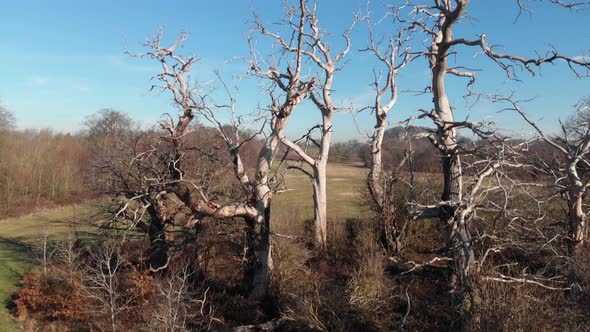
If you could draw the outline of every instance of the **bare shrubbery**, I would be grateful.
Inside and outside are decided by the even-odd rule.
[[[590,245],[585,244],[580,254],[572,258],[569,265],[570,269],[570,277],[579,284],[580,290],[584,290],[586,295],[590,300]]]
[[[403,249],[404,255],[434,248],[441,243],[442,237],[438,224],[412,220],[412,214],[416,208],[408,203],[419,204],[424,204],[439,194],[433,191],[438,181],[430,178],[430,174],[415,173],[411,179],[406,172],[384,172],[383,180],[384,196],[384,203],[381,209],[368,197],[364,199],[365,204],[370,210],[375,221],[370,223],[381,244],[388,254],[399,255]]]
[[[479,320],[472,325],[472,330],[480,331],[586,331],[590,326],[590,321],[579,306],[587,307],[588,295],[587,291],[576,288],[566,292],[548,290],[533,284],[513,284],[497,282],[483,282],[474,283],[478,288],[479,303],[478,307],[479,315]]]
[[[147,324],[152,331],[163,331],[167,332],[182,331],[206,331],[210,330],[214,323],[221,321],[215,318],[216,310],[210,301],[211,294],[209,288],[196,288],[192,286],[195,281],[195,272],[190,269],[190,265],[181,264],[167,272],[165,276],[154,282],[155,289],[154,304],[155,309]]]
[[[15,315],[24,319],[35,319],[43,321],[57,321],[64,329],[79,326],[93,327],[101,331],[122,331],[140,327],[157,331],[186,331],[193,330],[202,331],[209,330],[214,323],[220,321],[215,318],[215,309],[208,296],[209,290],[200,286],[193,265],[179,262],[168,271],[156,276],[145,270],[144,258],[138,261],[132,243],[122,244],[106,239],[86,249],[79,246],[79,241],[68,240],[58,246],[54,257],[45,273],[37,274],[33,272],[26,274],[21,283],[21,287],[14,297],[13,303]]]

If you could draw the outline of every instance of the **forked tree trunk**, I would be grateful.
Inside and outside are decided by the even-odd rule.
[[[382,147],[384,135],[387,125],[387,109],[382,108],[377,101],[376,106],[376,125],[373,134],[370,146],[371,150],[371,162],[367,179],[369,192],[380,216],[378,227],[379,237],[386,250],[399,254],[401,249],[401,244],[400,233],[396,221],[395,190],[391,190],[392,188],[385,189],[385,185],[383,177]],[[395,97],[391,99],[395,101]]]
[[[301,74],[305,17],[305,2],[301,0],[301,11],[295,56],[296,69],[288,67],[287,73],[280,73],[271,67],[266,71],[260,69],[253,59],[251,69],[259,76],[272,81],[287,94],[284,103],[280,106],[273,98],[271,132],[258,156],[255,180],[251,181],[240,157],[240,147],[245,143],[238,129],[234,130],[235,138],[230,136],[207,107],[194,101],[201,99],[193,95],[193,90],[185,75],[189,73],[192,64],[198,60],[194,57],[187,58],[174,54],[174,49],[184,42],[186,35],[182,35],[173,46],[166,48],[160,46],[160,35],[156,36],[149,46],[155,51],[133,56],[148,56],[161,62],[163,74],[157,76],[164,84],[164,89],[170,90],[174,95],[174,102],[184,110],[176,125],[166,122],[162,122],[162,128],[169,132],[169,139],[173,146],[174,159],[169,162],[169,171],[173,185],[170,188],[186,207],[190,208],[194,218],[198,219],[204,216],[220,218],[245,218],[250,227],[249,250],[253,255],[252,270],[252,298],[261,299],[268,295],[270,272],[272,268],[270,241],[270,209],[272,193],[269,183],[269,173],[280,141],[281,133],[293,109],[306,97],[309,90],[313,85],[313,80],[306,82],[300,82]],[[210,201],[197,185],[191,184],[190,179],[184,179],[182,157],[186,151],[183,146],[188,127],[194,117],[194,112],[205,112],[227,145],[228,151],[233,160],[235,174],[248,202],[235,202],[221,206]],[[152,239],[152,251],[159,261],[168,260],[167,254],[166,227],[173,227],[174,214],[161,216],[160,202],[156,199],[157,206],[153,212],[154,228],[149,232]],[[222,82],[230,96],[232,116],[234,116],[234,99],[224,82]],[[169,65],[166,60],[172,60],[175,64]],[[265,30],[261,29],[260,33],[266,34]],[[192,223],[192,217],[187,223]]]
[[[441,29],[433,42],[431,51],[432,89],[435,112],[439,120],[437,133],[438,139],[438,144],[442,145],[441,156],[443,179],[443,192],[440,199],[444,202],[449,202],[454,205],[462,200],[463,183],[460,157],[457,153],[457,131],[452,125],[454,121],[453,112],[446,92],[445,79],[447,72],[447,62],[448,52],[450,47],[448,43],[453,39],[452,32],[452,25],[462,12],[458,12],[456,17],[442,19]],[[451,301],[454,317],[453,325],[457,328],[463,330],[469,330],[471,323],[471,318],[470,314],[474,309],[469,278],[469,272],[474,262],[470,236],[466,223],[466,216],[459,217],[456,208],[445,206],[440,212],[439,218],[442,224],[452,228],[447,234],[447,244],[452,248],[453,260],[451,271],[450,286],[452,290],[451,295]]]
[[[154,272],[167,268],[170,260],[169,251],[170,244],[174,242],[173,227],[174,229],[174,215],[168,209],[168,198],[166,192],[156,194],[154,201],[154,206],[149,209],[151,219],[149,227],[150,247],[150,270]],[[169,163],[169,171],[173,179],[177,181],[182,180],[183,174],[183,165],[182,161],[184,137],[187,129],[193,117],[191,108],[184,110],[184,115],[180,117],[176,127],[170,131],[174,151],[174,162]],[[184,183],[179,182],[173,187],[179,199],[184,200],[178,193],[182,187],[186,190]],[[187,195],[189,200],[191,195]]]
[[[331,122],[332,112],[328,109],[322,109],[323,116],[322,135],[320,143],[317,143],[320,150],[318,155],[315,159],[302,150],[299,146],[285,138],[281,141],[300,156],[312,170],[311,172],[301,169],[310,179],[313,192],[314,215],[313,226],[313,240],[315,247],[321,251],[325,249],[327,244],[327,165],[332,133]]]
[[[308,87],[301,91],[301,96],[291,91],[287,97],[287,102],[281,109],[277,116],[273,118],[271,125],[272,131],[259,153],[256,167],[254,195],[256,209],[257,213],[251,230],[250,249],[252,253],[251,261],[252,287],[250,296],[256,300],[261,301],[267,298],[270,294],[270,281],[273,267],[271,253],[270,235],[271,233],[271,215],[272,191],[269,185],[269,177],[272,167],[272,163],[276,155],[283,129],[285,128],[288,119],[296,105],[300,102],[307,92]]]

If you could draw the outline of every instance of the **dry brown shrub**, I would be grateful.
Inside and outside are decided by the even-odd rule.
[[[60,320],[79,321],[84,318],[84,302],[81,296],[80,283],[74,280],[70,282],[65,280],[48,276],[40,276],[34,273],[26,273],[20,283],[20,288],[15,295],[13,300],[16,317],[26,317],[31,315],[46,320]]]

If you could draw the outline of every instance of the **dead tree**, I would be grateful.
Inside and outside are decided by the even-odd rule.
[[[560,122],[561,134],[556,137],[552,137],[544,133],[540,126],[533,121],[522,109],[518,101],[507,98],[497,97],[494,101],[509,103],[509,106],[504,110],[511,110],[517,112],[535,131],[541,141],[545,143],[560,156],[557,160],[557,164],[553,165],[546,161],[540,160],[537,169],[541,168],[542,172],[555,178],[555,182],[551,187],[563,197],[567,203],[569,219],[568,230],[569,249],[571,254],[575,253],[587,239],[588,226],[586,209],[584,207],[584,200],[586,189],[590,184],[590,179],[587,175],[586,169],[590,166],[589,156],[590,152],[590,100],[584,99],[579,102],[574,116],[565,122]]]
[[[246,222],[250,228],[249,243],[249,251],[251,255],[252,281],[252,295],[256,298],[261,299],[267,296],[272,268],[272,262],[270,241],[271,229],[271,205],[276,186],[272,186],[273,177],[273,163],[278,151],[281,137],[289,118],[294,110],[306,96],[314,81],[303,81],[301,75],[301,52],[297,52],[294,59],[295,69],[289,66],[283,74],[273,66],[265,70],[260,67],[253,56],[248,62],[253,75],[257,77],[270,80],[273,86],[278,87],[283,93],[279,96],[271,94],[272,99],[269,114],[263,118],[270,118],[270,124],[267,131],[263,128],[249,137],[243,138],[240,131],[241,117],[237,115],[235,104],[236,98],[222,78],[218,75],[219,79],[227,93],[230,103],[225,105],[216,105],[217,109],[227,108],[230,112],[232,120],[230,133],[217,119],[216,112],[209,108],[203,111],[202,115],[212,124],[226,144],[227,150],[232,159],[236,178],[238,179],[245,196],[249,198],[247,205],[256,213],[245,218]],[[241,160],[240,149],[244,144],[265,132],[265,138],[257,156],[254,177],[249,176]]]
[[[120,254],[120,250],[116,243],[104,243],[99,245],[94,249],[88,262],[82,268],[85,295],[95,307],[96,311],[106,316],[108,323],[108,328],[113,332],[120,330],[119,323],[120,316],[127,310],[133,298],[125,295],[125,290],[121,288],[120,278],[121,270],[126,262],[124,257]]]
[[[467,121],[457,121],[447,93],[446,78],[449,75],[468,78],[469,82],[467,86],[468,94],[476,78],[475,72],[460,66],[452,67],[449,62],[452,54],[460,52],[460,48],[473,47],[504,70],[510,80],[517,75],[516,67],[535,75],[535,68],[547,63],[564,62],[580,77],[575,68],[589,69],[590,64],[583,59],[563,56],[555,50],[548,51],[545,56],[534,58],[496,52],[494,47],[489,45],[485,33],[474,39],[458,38],[454,36],[454,27],[466,16],[470,0],[434,0],[425,2],[416,3],[412,1],[400,6],[392,5],[394,18],[422,30],[429,40],[430,46],[422,55],[428,59],[431,75],[431,83],[429,89],[433,95],[434,111],[425,113],[437,126],[436,135],[427,135],[435,147],[440,151],[442,164],[443,188],[440,203],[422,211],[415,217],[426,218],[438,217],[443,225],[449,225],[448,244],[453,256],[453,274],[456,278],[450,279],[453,292],[455,312],[460,314],[463,308],[471,306],[466,295],[469,290],[469,273],[475,263],[471,246],[473,240],[467,226],[471,213],[468,209],[460,208],[465,200],[464,174],[461,155],[465,153],[465,149],[458,141],[458,130],[462,128],[473,131],[477,135],[481,134],[478,126]],[[466,317],[459,315],[456,323],[468,328],[469,323],[464,321]],[[494,173],[496,168],[491,168],[490,172]]]
[[[137,226],[144,231],[149,234],[151,244],[149,262],[152,269],[156,270],[166,266],[168,262],[166,235],[170,239],[170,232],[164,232],[166,226],[170,230],[172,218],[167,215],[166,197],[163,184],[168,181],[171,177],[168,171],[168,159],[166,153],[161,154],[157,153],[160,145],[159,133],[149,132],[144,132],[130,129],[116,134],[112,133],[94,141],[91,164],[92,174],[91,185],[96,189],[116,197],[125,197],[120,211],[115,211],[114,221],[129,220],[133,226]]]
[[[300,0],[298,6],[291,6],[287,4],[286,10],[289,16],[285,25],[292,30],[291,34],[297,37],[297,43],[293,42],[291,37],[287,38],[281,35],[270,31],[257,19],[256,23],[258,32],[273,39],[283,52],[295,54],[300,58],[298,68],[302,65],[302,59],[311,64],[307,71],[319,71],[316,77],[310,80],[313,87],[309,92],[309,96],[321,114],[322,123],[312,127],[306,136],[319,150],[318,154],[314,157],[284,135],[279,136],[281,143],[296,153],[311,170],[311,172],[301,167],[296,167],[310,178],[313,190],[314,212],[314,242],[319,249],[326,247],[327,227],[327,189],[326,176],[328,157],[332,139],[332,118],[337,108],[332,99],[332,87],[335,73],[339,69],[339,65],[349,52],[351,44],[350,34],[359,17],[355,17],[351,26],[343,35],[345,46],[343,50],[334,55],[325,41],[326,33],[320,30],[319,22],[316,12],[317,3],[314,1]],[[319,140],[312,138],[311,134],[316,128],[319,132]]]
[[[386,181],[383,177],[384,167],[382,160],[382,146],[385,132],[388,126],[387,115],[397,102],[399,91],[397,81],[399,71],[417,57],[409,52],[411,48],[407,44],[410,39],[414,29],[400,29],[396,37],[391,36],[384,50],[375,41],[370,15],[367,14],[366,21],[368,28],[370,44],[364,51],[371,52],[377,59],[384,71],[373,69],[375,96],[372,107],[375,117],[375,125],[370,142],[371,161],[367,178],[369,192],[378,211],[383,214],[387,208],[389,216],[387,216],[388,221],[383,220],[380,224],[380,230],[386,246],[391,248],[394,243],[395,250],[399,251],[401,246],[398,240],[398,230],[394,220],[388,220],[395,217],[395,207],[391,206],[385,207],[384,187]],[[405,157],[398,168],[405,163],[407,156]]]
[[[186,39],[186,35],[182,35],[173,46],[165,48],[160,45],[161,35],[157,35],[148,45],[151,51],[133,56],[149,57],[162,63],[163,73],[156,77],[164,84],[152,88],[171,92],[175,103],[181,111],[178,122],[174,124],[171,120],[162,123],[162,127],[168,132],[167,139],[173,143],[173,152],[168,171],[171,175],[168,180],[157,182],[165,187],[153,211],[160,214],[153,217],[157,220],[173,220],[173,214],[166,213],[166,204],[160,204],[168,194],[174,194],[192,211],[194,224],[206,216],[217,218],[243,217],[251,229],[249,250],[252,256],[252,296],[258,300],[267,297],[272,267],[270,240],[270,211],[273,192],[270,182],[273,161],[275,157],[282,132],[292,111],[306,96],[313,83],[303,81],[301,75],[302,52],[295,52],[295,67],[282,72],[275,68],[263,69],[256,64],[255,60],[251,60],[251,69],[255,75],[272,80],[284,93],[282,103],[273,100],[270,117],[270,130],[258,155],[254,179],[249,177],[242,161],[240,150],[247,141],[255,138],[259,133],[244,139],[240,133],[240,121],[235,109],[235,97],[224,81],[220,79],[229,99],[228,104],[219,104],[189,85],[186,76],[190,72],[191,66],[197,60],[195,57],[185,58],[175,53],[176,48]],[[195,116],[202,116],[212,124],[226,145],[226,150],[232,161],[234,174],[243,192],[245,200],[222,205],[210,201],[204,191],[189,178],[185,177],[183,170],[183,157],[186,152],[183,148],[183,141],[188,132],[188,125]],[[223,109],[229,109],[232,116],[232,123],[229,130],[217,119],[216,112]],[[303,50],[300,37],[299,43],[293,47]],[[173,225],[172,222],[162,222],[161,225]],[[159,234],[166,234],[165,226]],[[164,237],[163,242],[170,241]]]

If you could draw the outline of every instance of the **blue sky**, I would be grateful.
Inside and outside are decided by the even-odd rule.
[[[196,54],[202,59],[192,76],[203,83],[212,80],[212,69],[220,69],[224,77],[245,73],[245,67],[238,60],[227,64],[225,60],[247,55],[246,35],[250,29],[251,9],[255,9],[266,23],[275,22],[282,18],[281,2],[268,0],[166,1],[67,1],[23,0],[1,2],[0,39],[0,100],[3,106],[15,113],[19,128],[51,128],[64,132],[78,132],[84,118],[102,108],[112,108],[124,111],[146,125],[154,124],[163,113],[173,111],[167,94],[148,94],[149,78],[159,70],[157,64],[124,56],[126,46],[132,51],[142,51],[141,42],[164,26],[167,38],[173,39],[179,31],[190,31],[191,35],[182,52],[186,54]],[[503,45],[504,51],[531,57],[553,46],[563,53],[572,56],[590,55],[590,11],[576,12],[535,2],[529,4],[536,11],[531,15],[525,14],[515,23],[517,8],[514,0],[473,0],[470,13],[475,20],[462,23],[456,30],[455,36],[472,38],[483,32],[487,34],[489,43]],[[456,58],[459,64],[481,68],[475,90],[483,92],[515,92],[520,99],[536,98],[524,108],[548,130],[555,130],[558,118],[564,118],[573,111],[572,105],[581,97],[590,95],[590,79],[578,79],[562,64],[546,65],[536,78],[521,72],[522,82],[507,82],[504,73],[483,57],[474,57],[473,50],[459,49],[466,52]],[[370,103],[372,91],[369,85],[375,63],[369,55],[356,51],[366,46],[365,28],[360,24],[353,35],[353,47],[347,62],[336,78],[334,95],[339,102],[358,106]],[[452,101],[459,119],[469,116],[473,120],[494,119],[499,126],[522,134],[531,130],[514,114],[496,112],[501,106],[463,100],[465,80],[449,79]],[[350,24],[353,11],[366,8],[365,1],[319,0],[320,25],[337,36]],[[372,125],[372,118],[367,112],[356,115],[356,126],[350,113],[337,114],[334,126],[337,140],[352,138],[363,139]],[[416,108],[432,108],[431,97],[403,93],[390,117],[391,121],[400,120],[415,113]],[[402,90],[423,89],[428,83],[428,69],[425,62],[417,62],[401,73],[399,83]],[[245,114],[268,102],[252,80],[240,81],[239,110]],[[297,110],[287,133],[295,137],[320,120],[317,112],[307,103]],[[386,1],[375,0],[369,5],[375,17],[382,15]],[[330,42],[336,48],[341,47],[341,41],[335,37]],[[267,50],[268,40],[259,40],[260,49]],[[386,20],[379,28],[383,31],[391,27]]]

